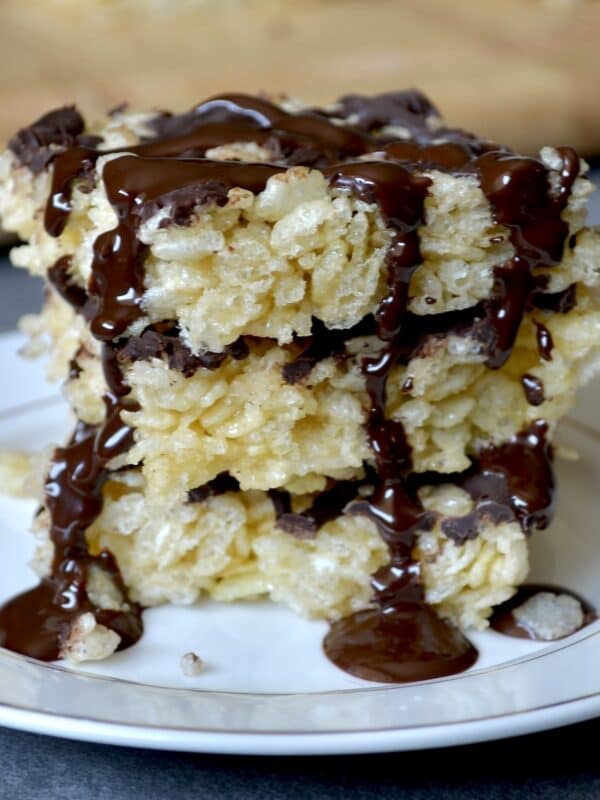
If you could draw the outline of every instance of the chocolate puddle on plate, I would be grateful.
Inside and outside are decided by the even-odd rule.
[[[513,611],[540,592],[549,593],[555,595],[567,595],[578,601],[583,611],[583,624],[576,629],[579,630],[595,621],[598,617],[595,609],[588,601],[572,590],[548,584],[531,584],[521,585],[514,596],[495,608],[490,619],[490,627],[494,630],[505,635],[517,638],[531,639],[537,641],[550,642],[565,638],[575,631],[553,640],[540,639],[532,634],[526,627],[522,626],[514,616]]]

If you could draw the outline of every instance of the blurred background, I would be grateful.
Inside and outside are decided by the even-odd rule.
[[[310,103],[328,104],[341,94],[418,87],[427,93],[452,125],[461,126],[530,154],[545,144],[572,144],[590,160],[600,157],[600,108],[598,87],[600,48],[600,0],[0,0],[0,148],[21,127],[55,106],[75,102],[90,119],[126,101],[139,110],[165,109],[183,110],[216,93],[230,91],[285,93]],[[23,272],[3,269],[0,314],[3,328],[12,327],[21,311],[37,307],[42,288]],[[8,238],[0,231],[0,267],[7,265]]]
[[[294,0],[0,0],[1,101],[0,140],[4,141],[18,129],[51,107],[74,101],[88,114],[98,114],[126,100],[134,107],[183,109],[215,93],[232,90],[285,92],[311,103],[326,103],[347,92],[371,92],[416,86],[428,93],[450,122],[531,153],[542,144],[572,144],[588,155],[600,155],[600,113],[596,78],[600,53],[600,0]]]

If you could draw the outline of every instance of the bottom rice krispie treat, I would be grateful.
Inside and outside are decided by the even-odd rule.
[[[227,602],[267,595],[304,615],[331,621],[323,650],[339,666],[367,680],[406,681],[450,674],[468,668],[478,658],[464,631],[485,627],[494,608],[508,600],[528,574],[528,534],[550,524],[554,500],[552,437],[578,386],[594,373],[600,351],[600,233],[585,226],[586,166],[570,148],[546,148],[536,160],[445,125],[425,97],[414,91],[367,97],[347,96],[325,110],[239,94],[211,98],[185,114],[112,112],[103,127],[87,128],[76,108],[58,109],[17,134],[0,160],[0,216],[26,243],[13,251],[13,262],[47,279],[47,299],[42,313],[23,320],[30,355],[49,349],[51,378],[61,380],[77,421],[72,437],[51,455],[33,528],[39,541],[35,564],[42,583],[0,609],[0,643],[41,659],[96,660],[135,643],[142,632],[141,608],[164,603],[194,604],[206,595]],[[535,631],[565,629],[536,619],[562,603],[537,603]]]

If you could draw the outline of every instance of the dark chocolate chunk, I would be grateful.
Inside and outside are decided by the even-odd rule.
[[[185,377],[191,377],[199,368],[212,370],[217,369],[229,356],[235,360],[240,360],[248,356],[249,352],[248,346],[242,336],[219,353],[204,350],[195,355],[183,341],[177,323],[167,321],[149,326],[140,334],[125,339],[119,344],[118,355],[119,361],[123,363],[167,356],[169,368],[183,373]]]
[[[76,358],[72,358],[69,363],[69,367],[68,378],[70,380],[77,380],[80,376],[82,371],[81,367]]]
[[[395,126],[405,128],[411,135],[423,133],[427,130],[427,120],[433,118],[439,118],[439,114],[436,108],[423,93],[415,89],[400,91],[394,91],[371,96],[353,94],[344,96],[337,101],[334,107],[333,115],[350,121],[352,125],[364,131],[370,132],[388,126]]]
[[[306,378],[318,362],[330,357],[342,356],[346,351],[346,342],[358,337],[372,335],[375,329],[373,316],[367,316],[356,325],[348,329],[329,329],[319,320],[313,317],[311,332],[311,336],[299,338],[296,341],[302,348],[300,353],[290,362],[282,367],[282,374],[285,381],[292,385],[300,382]]]
[[[83,288],[75,284],[70,274],[71,261],[71,257],[67,256],[62,256],[53,266],[48,269],[47,276],[50,283],[67,303],[76,311],[82,311],[87,301],[87,293]]]
[[[222,472],[202,486],[191,489],[188,493],[188,503],[197,503],[205,501],[208,497],[221,495],[230,492],[236,492],[240,490],[239,481],[227,472]]]
[[[551,293],[547,293],[540,291],[534,292],[532,296],[532,305],[537,308],[563,314],[568,313],[576,306],[577,302],[576,292],[577,288],[576,284],[572,284],[561,292]]]
[[[48,165],[62,150],[79,146],[95,147],[103,140],[98,137],[83,134],[85,125],[82,116],[74,106],[66,106],[44,115],[31,125],[22,129],[10,140],[8,147],[25,167],[26,166],[35,174],[42,172]]]
[[[488,521],[495,525],[505,522],[513,521],[514,517],[510,508],[497,503],[484,501],[476,506],[472,512],[462,516],[443,519],[441,525],[442,531],[446,537],[450,538],[458,545],[462,545],[465,541],[475,539],[479,534],[482,523]]]
[[[291,513],[291,497],[288,491],[280,489],[271,489],[267,492],[273,504],[275,515],[277,520],[285,514]]]
[[[350,502],[355,499],[363,482],[355,479],[345,481],[333,481],[331,486],[316,495],[311,506],[301,512],[292,513],[289,495],[277,489],[271,496],[275,506],[277,527],[299,538],[314,538],[320,528],[328,522],[339,517]]]

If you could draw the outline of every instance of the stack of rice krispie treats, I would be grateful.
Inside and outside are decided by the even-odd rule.
[[[528,534],[551,520],[554,492],[551,443],[558,422],[572,403],[575,390],[596,369],[600,343],[600,235],[585,225],[585,203],[592,190],[584,164],[569,147],[546,148],[534,159],[445,125],[432,105],[417,91],[370,96],[349,95],[325,109],[304,108],[285,99],[230,94],[213,98],[182,114],[112,111],[100,126],[88,126],[73,106],[53,111],[16,135],[0,159],[0,218],[26,242],[11,253],[14,264],[46,279],[48,292],[41,314],[24,319],[30,355],[48,349],[50,377],[62,382],[76,421],[72,437],[51,455],[34,525],[40,586],[5,605],[0,617],[5,646],[42,658],[100,659],[136,641],[141,633],[140,608],[165,603],[191,604],[205,596],[228,602],[266,595],[304,615],[333,622],[324,648],[337,664],[363,677],[398,681],[457,671],[471,664],[476,654],[459,630],[484,627],[493,607],[511,596],[528,572]],[[392,637],[399,667],[384,665]]]

